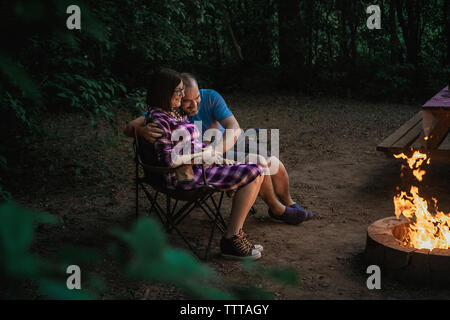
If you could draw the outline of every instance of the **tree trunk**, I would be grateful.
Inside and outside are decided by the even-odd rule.
[[[395,0],[397,12],[397,16],[401,26],[406,47],[407,57],[407,62],[417,67],[419,61],[420,43],[420,33],[419,33],[421,21],[420,9],[421,9],[421,0],[410,0],[406,1],[400,0]],[[403,8],[406,3],[406,7],[407,17],[405,18],[403,14]]]
[[[357,43],[356,45],[357,39],[357,33],[358,21],[357,8],[353,7],[353,10],[351,11],[350,24],[350,44],[351,64],[352,66],[356,66],[357,54]]]
[[[391,1],[389,5],[389,20],[390,42],[390,57],[391,63],[392,65],[396,65],[399,61],[399,43],[397,33],[397,21],[395,15],[395,3]]]
[[[341,0],[337,2],[337,5],[341,14],[340,17],[340,30],[341,34],[339,44],[340,42],[341,50],[342,50],[341,59],[342,61],[346,61],[350,58],[349,54],[348,45],[347,22],[347,10],[349,10],[349,4],[347,0]]]
[[[332,47],[331,38],[332,37],[331,34],[329,24],[329,17],[331,13],[332,9],[330,6],[330,10],[326,12],[325,27],[327,38],[327,44],[329,57],[328,64],[331,65],[333,64],[333,59],[334,59]]]
[[[306,65],[309,71],[310,70],[312,69],[313,51],[314,46],[313,45],[313,32],[314,14],[314,10],[313,6],[314,6],[313,0],[305,0],[305,13],[306,31],[306,35],[308,47],[306,61]]]
[[[444,0],[444,10],[445,28],[445,32],[447,44],[447,45],[446,66],[450,68],[450,0]]]
[[[341,14],[340,21],[341,26],[340,27],[341,34],[340,39],[340,43],[342,51],[341,57],[341,61],[343,61],[346,66],[354,66],[356,63],[356,57],[357,53],[356,44],[357,30],[358,22],[357,9],[354,1],[350,0],[340,0],[336,5]]]
[[[215,59],[216,63],[216,68],[219,69],[222,67],[222,54],[221,50],[219,46],[219,36],[217,30],[217,22],[216,18],[213,18],[214,37]]]
[[[297,64],[296,61],[301,61],[304,59],[299,59],[298,53],[296,52],[297,40],[296,34],[297,32],[296,27],[299,20],[299,8],[297,0],[277,0],[278,15],[279,23],[279,54],[280,66],[283,68],[291,68]]]

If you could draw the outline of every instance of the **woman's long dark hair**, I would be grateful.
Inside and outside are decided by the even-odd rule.
[[[175,88],[179,85],[182,80],[181,75],[177,72],[171,69],[163,68],[158,71],[152,76],[147,87],[147,104],[149,109],[154,108],[160,108],[166,111],[171,111],[172,107],[170,103],[172,97],[174,93]]]

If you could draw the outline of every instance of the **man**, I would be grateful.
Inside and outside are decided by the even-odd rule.
[[[200,126],[201,124],[200,132],[204,133],[209,129],[216,129],[221,133],[214,142],[210,144],[202,151],[213,154],[217,153],[221,154],[226,152],[228,157],[234,153],[227,151],[234,147],[236,142],[242,133],[238,122],[219,93],[213,90],[207,89],[199,89],[196,79],[191,74],[183,73],[182,76],[184,87],[184,96],[182,100],[181,108],[188,116],[190,120]],[[280,160],[275,157],[271,156],[266,159],[258,155],[258,162],[266,168],[270,173],[269,178],[262,184],[259,195],[269,207],[269,214],[272,218],[283,221],[289,224],[298,224],[310,218],[312,213],[304,209],[292,200],[289,188],[289,178],[286,169]],[[146,112],[144,115],[128,123],[124,130],[124,134],[133,138],[135,129],[137,135],[153,143],[160,137],[163,131],[154,124],[145,124]],[[275,168],[278,170],[271,170]]]

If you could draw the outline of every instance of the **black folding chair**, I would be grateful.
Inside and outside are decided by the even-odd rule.
[[[199,253],[183,234],[178,227],[183,220],[196,208],[200,208],[208,217],[211,223],[211,229],[208,244],[205,250],[204,260],[208,259],[214,233],[216,226],[224,235],[226,228],[226,223],[220,212],[224,193],[213,186],[207,183],[203,165],[202,164],[203,180],[204,185],[191,190],[175,189],[166,189],[164,175],[175,171],[175,169],[155,165],[155,158],[154,145],[143,139],[135,137],[133,145],[135,166],[136,174],[135,178],[136,196],[136,218],[138,217],[139,211],[139,190],[142,189],[150,203],[150,207],[148,214],[155,212],[167,232],[176,231],[193,253],[202,259]],[[165,196],[165,206],[157,202],[160,195]],[[148,187],[154,190],[154,195],[151,194]],[[215,194],[219,194],[218,201],[214,198]],[[177,209],[179,202],[183,204]]]

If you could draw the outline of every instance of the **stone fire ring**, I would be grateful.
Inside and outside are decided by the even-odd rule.
[[[394,278],[406,284],[431,286],[434,287],[445,287],[450,288],[450,249],[417,249],[410,247],[403,246],[401,241],[406,233],[408,222],[405,218],[388,217],[375,222],[368,227],[365,256],[367,265],[378,265],[381,270],[381,277],[386,276]]]

